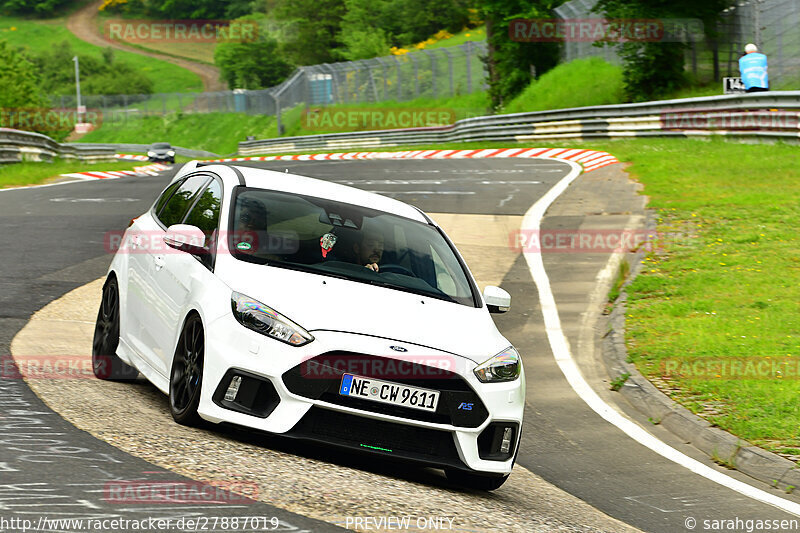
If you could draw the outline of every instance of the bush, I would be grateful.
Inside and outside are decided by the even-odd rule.
[[[189,19],[219,19],[237,17],[251,13],[251,0],[234,0],[223,2],[216,0],[167,0],[163,1],[149,0],[106,0],[100,8],[102,10],[157,18],[161,17],[184,20]]]
[[[4,41],[0,40],[0,80],[0,109],[34,107],[42,105],[43,101],[37,82],[36,69],[20,52],[12,48]]]
[[[82,92],[86,94],[152,94],[154,82],[131,65],[115,60],[112,49],[106,49],[103,53],[103,60],[92,56],[78,56],[79,61]],[[47,95],[60,95],[73,94],[75,89],[74,64],[72,58],[76,55],[68,42],[64,41],[61,45],[49,51],[32,56],[32,60],[42,81],[41,88]]]
[[[222,42],[217,45],[214,52],[214,62],[220,68],[222,77],[228,84],[229,88],[256,89],[266,88],[279,84],[294,70],[294,66],[283,59],[279,53],[277,41],[261,31],[256,42]]]
[[[72,0],[0,0],[0,11],[9,13],[35,15],[44,17],[53,15],[59,8],[69,3]]]
[[[360,59],[388,54],[390,46],[400,46],[409,43],[422,41],[443,29],[453,32],[459,31],[470,22],[467,3],[460,0],[444,0],[434,3],[424,0],[345,0],[346,12],[342,19],[339,37],[344,46],[341,55],[347,59]]]

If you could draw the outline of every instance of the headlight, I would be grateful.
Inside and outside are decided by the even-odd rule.
[[[149,156],[154,156],[156,155],[154,151],[148,151],[147,154]]]
[[[313,336],[307,331],[284,316],[262,303],[237,292],[232,292],[231,305],[234,316],[240,324],[259,333],[294,346],[301,346],[314,340]]]
[[[480,381],[485,383],[514,381],[519,377],[521,370],[520,356],[512,345],[498,354],[478,366],[474,371],[475,374]]]
[[[175,155],[175,151],[171,150],[170,149],[167,153],[168,156],[173,156]]]

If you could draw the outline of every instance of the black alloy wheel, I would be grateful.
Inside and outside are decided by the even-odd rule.
[[[197,412],[201,394],[204,356],[204,331],[201,318],[195,314],[191,314],[187,319],[177,345],[170,375],[169,394],[170,410],[174,420],[180,424],[190,426],[196,426],[201,424],[202,420]]]
[[[120,330],[120,312],[118,284],[115,276],[110,276],[103,289],[101,304],[98,313],[93,340],[92,356],[93,372],[98,379],[107,380],[134,380],[138,375],[138,371],[124,362],[115,354],[119,344]]]

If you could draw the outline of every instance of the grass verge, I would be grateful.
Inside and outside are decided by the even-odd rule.
[[[620,103],[624,102],[622,69],[597,57],[583,58],[559,65],[532,82],[527,88],[504,108],[503,112],[511,113]]]
[[[800,455],[800,296],[800,253],[795,229],[800,222],[800,169],[796,167],[797,147],[785,145],[743,145],[716,140],[712,142],[665,140],[640,143],[607,143],[603,146],[621,159],[632,162],[631,174],[643,183],[652,208],[657,210],[659,231],[670,237],[646,257],[646,267],[628,288],[627,319],[629,355],[643,373],[677,401],[714,424],[767,449],[790,456]]]
[[[255,135],[259,138],[270,137],[275,130],[274,117],[227,113],[189,114],[172,113],[164,116],[131,117],[127,122],[104,122],[100,128],[89,133],[81,138],[80,142],[139,143],[148,143],[165,141],[177,146],[210,151],[222,155],[232,154],[238,150],[238,142],[245,140],[248,135]]]
[[[66,18],[60,18],[40,20],[27,19],[19,17],[0,16],[0,39],[6,40],[13,46],[21,47],[36,53],[58,47],[65,41],[70,43],[73,51],[82,55],[88,55],[101,58],[103,49],[85,42],[74,36],[66,27]],[[196,74],[167,62],[124,51],[114,50],[114,57],[131,65],[153,81],[154,93],[185,92],[202,91],[202,82]]]
[[[259,139],[277,137],[277,124],[274,116],[221,113],[196,114],[184,113],[172,113],[162,116],[129,117],[127,121],[107,120],[100,127],[81,138],[81,142],[120,142],[143,143],[166,141],[178,146],[206,150],[223,155],[234,153],[238,150],[238,142],[246,140],[247,136],[252,135]],[[330,106],[326,109],[332,112],[339,110],[380,110],[381,115],[388,115],[394,111],[426,109],[433,108],[451,110],[456,120],[486,114],[488,106],[488,98],[485,91],[473,94],[441,99],[419,99],[403,102],[383,102],[372,104],[353,104]],[[282,112],[282,122],[286,136],[353,131],[358,131],[358,126],[317,130],[307,127],[303,120],[304,106],[298,106]]]
[[[130,161],[126,162],[109,162],[90,164],[74,161],[56,159],[53,163],[31,162],[25,162],[0,165],[0,189],[7,188],[48,183],[57,179],[61,174],[79,172],[90,170],[129,170],[136,166],[148,164]]]

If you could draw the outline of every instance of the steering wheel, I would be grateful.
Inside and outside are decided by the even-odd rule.
[[[409,270],[401,265],[397,264],[379,264],[379,273],[387,272],[390,273],[394,273],[408,276],[413,277],[417,277],[414,273]]]

